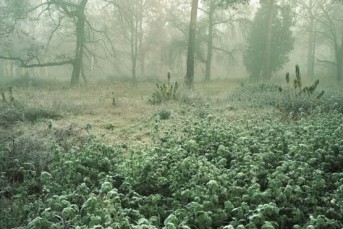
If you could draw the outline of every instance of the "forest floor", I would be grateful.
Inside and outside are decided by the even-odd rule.
[[[230,228],[343,228],[343,214],[343,90],[339,85],[322,82],[310,92],[302,90],[307,86],[313,88],[313,82],[303,82],[304,87],[300,89],[281,81],[252,83],[241,80],[218,80],[210,82],[196,82],[192,91],[179,88],[176,98],[155,105],[150,102],[152,95],[166,93],[164,86],[157,88],[155,82],[140,82],[134,85],[128,82],[97,83],[75,88],[69,88],[56,83],[35,81],[29,85],[14,81],[0,88],[0,228]]]
[[[96,83],[81,87],[73,88],[64,87],[60,84],[54,85],[50,82],[26,87],[13,87],[12,95],[15,101],[27,109],[30,117],[17,120],[13,116],[13,123],[0,131],[0,139],[10,136],[14,138],[25,134],[45,131],[51,125],[52,129],[66,129],[71,127],[82,129],[89,126],[88,133],[95,136],[106,144],[113,145],[124,142],[131,144],[149,144],[151,137],[151,129],[156,119],[160,113],[170,113],[167,121],[163,122],[162,128],[177,127],[187,115],[190,112],[200,117],[210,114],[222,119],[232,119],[244,116],[254,116],[255,112],[273,115],[280,115],[279,111],[273,107],[261,105],[259,99],[270,96],[276,96],[274,94],[256,98],[256,105],[247,94],[252,93],[253,87],[244,91],[241,99],[239,93],[248,83],[243,80],[219,80],[208,82],[195,82],[194,91],[180,90],[178,101],[171,101],[157,105],[152,105],[149,101],[153,92],[156,88],[155,82],[141,82],[135,85],[130,82],[104,83]],[[339,93],[343,93],[339,86],[333,84],[329,86]],[[283,84],[277,79],[272,85],[276,87]],[[241,100],[249,106],[238,104]],[[232,101],[231,95],[237,97]],[[265,92],[271,89],[266,86]],[[4,87],[5,97],[7,92]],[[322,87],[328,88],[328,84]]]
[[[33,120],[26,122],[16,122],[7,129],[0,131],[1,140],[10,135],[14,138],[23,134],[29,133],[40,132],[48,129],[48,125],[52,124],[53,129],[69,128],[71,126],[82,129],[88,125],[92,127],[87,131],[98,138],[105,143],[111,145],[121,142],[127,142],[140,144],[149,142],[150,130],[153,125],[156,116],[161,112],[168,112],[173,120],[172,125],[175,125],[180,117],[180,113],[187,109],[197,107],[197,112],[210,113],[210,110],[219,111],[218,115],[223,115],[220,111],[228,105],[225,101],[242,82],[238,80],[223,80],[206,83],[195,82],[195,90],[192,92],[181,92],[181,96],[188,100],[185,104],[174,101],[157,105],[153,105],[148,101],[156,87],[155,83],[151,82],[143,82],[135,85],[129,82],[113,83],[109,85],[101,84],[90,85],[72,89],[55,86],[51,86],[18,88],[13,87],[13,96],[15,101],[19,101],[27,107],[34,110],[36,116]],[[233,116],[238,113],[229,109],[224,115]],[[168,126],[168,121],[164,123]]]

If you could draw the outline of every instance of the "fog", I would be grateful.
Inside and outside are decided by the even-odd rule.
[[[187,67],[186,63],[190,21],[191,1],[144,0],[134,1],[113,1],[109,0],[99,1],[25,1],[1,1],[1,17],[0,70],[2,78],[14,78],[26,75],[35,78],[41,78],[71,80],[74,73],[75,84],[82,84],[84,80],[93,81],[108,79],[155,80],[165,76],[168,71],[177,79],[182,80],[186,75]],[[343,26],[342,21],[342,3],[316,0],[302,1],[261,1],[226,3],[224,0],[199,1],[196,30],[194,44],[195,72],[194,81],[243,78],[258,80],[279,77],[292,70],[296,64],[301,66],[303,75],[310,79],[318,77],[333,80],[341,81],[342,75]],[[74,60],[79,63],[72,65]]]

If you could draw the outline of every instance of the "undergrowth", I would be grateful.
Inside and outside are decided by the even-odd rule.
[[[301,115],[306,115],[310,114],[319,107],[323,107],[327,104],[323,104],[320,100],[324,94],[324,90],[317,94],[316,90],[319,84],[319,80],[316,80],[312,85],[308,86],[303,86],[300,71],[300,67],[296,64],[295,71],[295,78],[293,81],[293,85],[291,85],[291,81],[289,73],[286,74],[286,79],[287,87],[285,88],[280,86],[278,89],[281,95],[281,99],[276,104],[277,109],[285,113],[290,115],[294,118],[298,118]]]
[[[178,82],[171,83],[170,80],[171,76],[169,72],[168,71],[167,79],[167,83],[160,83],[162,84],[156,83],[156,87],[149,100],[150,103],[154,105],[156,104],[160,104],[171,100],[177,100],[179,95],[179,86]]]
[[[160,122],[156,122],[154,144],[139,150],[126,145],[122,146],[109,147],[92,138],[87,138],[80,144],[72,144],[65,148],[56,142],[49,150],[51,159],[38,175],[30,165],[13,166],[24,173],[24,179],[11,181],[21,186],[11,198],[1,192],[2,204],[6,203],[5,208],[0,208],[1,228],[23,227],[30,228],[203,228],[343,228],[343,175],[342,138],[343,134],[342,115],[335,110],[325,114],[319,113],[290,122],[280,122],[279,119],[267,116],[254,116],[226,122],[218,118],[209,117],[200,119],[190,117],[182,121],[182,130],[171,129],[159,136]],[[42,190],[33,193],[27,192],[29,184],[38,182]],[[6,154],[6,149],[1,147],[2,157]],[[6,173],[2,173],[2,181],[7,179]]]
[[[0,89],[1,94],[0,107],[0,127],[8,127],[16,123],[25,121],[34,122],[41,119],[58,119],[62,117],[60,113],[53,109],[49,109],[37,106],[29,106],[24,102],[21,101],[16,98],[14,93],[12,87],[8,87],[7,89]]]
[[[336,91],[330,90],[316,92],[316,89],[319,83],[318,79],[311,85],[304,87],[302,85],[301,78],[297,78],[293,81],[293,85],[291,85],[291,81],[288,73],[286,77],[287,84],[285,88],[271,82],[265,82],[257,84],[251,84],[249,83],[243,84],[238,88],[235,91],[226,101],[232,106],[236,108],[257,109],[274,108],[282,113],[284,117],[288,117],[292,119],[298,119],[304,116],[320,112],[328,113],[334,110],[340,113],[343,113],[343,94]]]

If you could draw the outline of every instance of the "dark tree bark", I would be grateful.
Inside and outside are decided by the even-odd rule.
[[[197,18],[198,0],[192,0],[191,18],[190,20],[189,39],[188,43],[187,62],[186,80],[186,84],[189,89],[193,88],[194,76],[194,60],[195,42],[196,36]]]
[[[88,1],[89,0],[82,0],[82,1],[76,10],[75,16],[76,16],[76,46],[75,58],[73,64],[73,68],[71,80],[71,86],[75,86],[79,84],[79,80],[81,72],[83,66],[84,44],[85,46],[85,8]]]
[[[213,25],[214,27],[213,20],[213,15],[215,11],[215,6],[213,2],[213,0],[210,0],[209,5],[210,3],[209,16],[208,37],[207,48],[206,70],[205,71],[205,81],[210,81],[211,77],[212,62],[213,50]]]

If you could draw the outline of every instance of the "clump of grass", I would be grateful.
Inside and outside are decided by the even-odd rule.
[[[33,107],[34,108],[29,108],[25,110],[24,116],[25,120],[27,120],[31,122],[35,122],[41,119],[58,119],[62,117],[63,116],[53,110],[46,110],[41,108],[37,108]]]
[[[0,104],[0,126],[5,127],[7,127],[21,121],[24,121],[25,119],[25,109],[24,105],[18,102],[6,102]]]
[[[306,115],[310,114],[313,110],[321,105],[319,100],[324,94],[324,90],[319,93],[315,93],[318,85],[319,85],[319,80],[316,80],[312,85],[303,87],[300,71],[299,65],[296,65],[295,70],[295,78],[293,81],[293,85],[291,85],[290,73],[287,73],[285,78],[286,80],[287,86],[286,88],[278,87],[278,89],[282,96],[280,100],[276,105],[279,110],[287,114],[291,114],[295,118],[301,115]]]
[[[4,127],[8,127],[18,122],[28,121],[32,122],[36,122],[37,120],[44,119],[57,119],[63,116],[53,109],[40,108],[42,107],[28,106],[27,104],[20,101],[14,97],[14,93],[12,87],[9,87],[8,90],[3,90],[5,89],[0,90],[1,97],[0,106],[0,126]]]
[[[159,111],[158,114],[160,119],[162,120],[166,120],[170,118],[171,114],[171,112],[169,110],[163,109]]]
[[[8,87],[8,90],[4,89],[0,89],[1,98],[3,103],[9,102],[13,102],[14,100],[13,94],[13,90],[12,87]]]
[[[115,127],[113,123],[111,122],[107,123],[104,127],[105,129],[110,130],[112,130],[110,131],[114,130]]]
[[[172,100],[176,100],[178,99],[179,89],[179,85],[177,82],[171,83],[170,80],[171,76],[169,72],[168,71],[167,79],[168,79],[167,83],[161,83],[163,84],[156,83],[156,88],[155,90],[152,94],[151,99],[149,99],[149,102],[152,104],[160,104],[164,102]]]

